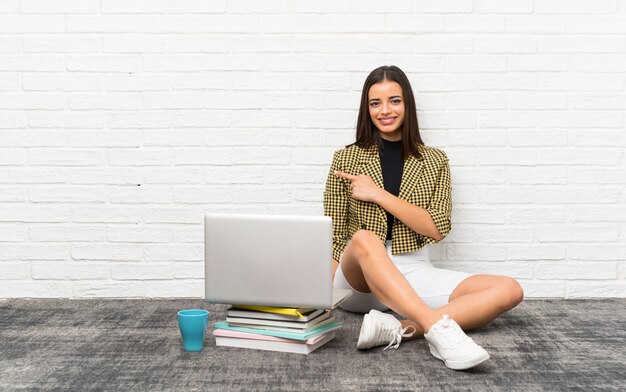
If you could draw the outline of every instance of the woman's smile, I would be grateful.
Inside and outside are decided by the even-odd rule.
[[[382,125],[386,125],[384,126],[390,125],[395,121],[396,117],[390,117],[388,118],[380,118],[379,121]]]

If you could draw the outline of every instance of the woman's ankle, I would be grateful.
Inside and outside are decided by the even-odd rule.
[[[442,316],[436,313],[435,313],[431,316],[429,316],[426,320],[425,319],[421,325],[424,332],[424,334],[428,332],[433,325],[439,321],[442,317]]]

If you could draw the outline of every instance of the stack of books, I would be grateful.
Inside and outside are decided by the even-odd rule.
[[[222,321],[215,324],[213,333],[217,346],[235,347],[295,353],[308,354],[332,340],[335,336],[335,331],[341,328],[341,323],[337,322],[331,310],[304,308],[289,308],[242,305],[233,305],[227,311],[226,321]]]

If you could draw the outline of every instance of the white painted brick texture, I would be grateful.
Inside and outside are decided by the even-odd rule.
[[[361,89],[368,72],[381,65],[394,64],[405,70],[413,85],[422,135],[427,145],[444,149],[450,159],[453,188],[453,231],[430,252],[436,265],[476,273],[508,275],[520,280],[527,297],[626,297],[626,3],[616,0],[581,1],[519,0],[396,1],[390,11],[371,1],[240,1],[0,0],[0,297],[201,297],[203,293],[203,211],[321,215],[324,185],[333,151],[353,141]]]

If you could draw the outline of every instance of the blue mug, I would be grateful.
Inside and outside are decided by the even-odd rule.
[[[204,340],[209,318],[209,313],[207,310],[197,309],[187,309],[178,312],[178,323],[182,338],[184,351],[197,352],[202,350],[204,346]]]

